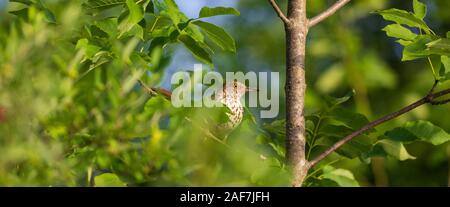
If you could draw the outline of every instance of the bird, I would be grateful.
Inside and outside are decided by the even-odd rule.
[[[222,138],[226,141],[227,135],[239,126],[243,119],[244,113],[244,107],[241,102],[241,98],[248,92],[253,91],[259,91],[254,88],[248,87],[243,83],[236,80],[228,82],[226,82],[223,87],[223,90],[219,91],[215,96],[215,100],[219,102],[225,106],[227,110],[225,112],[227,119],[224,123],[217,123],[209,127],[212,132]],[[146,86],[143,82],[139,80],[139,84],[145,89],[150,96],[161,95],[170,101],[172,94],[172,92],[163,88],[151,87]],[[208,117],[204,117],[205,124],[210,125],[212,121]],[[203,114],[211,114],[207,112]]]

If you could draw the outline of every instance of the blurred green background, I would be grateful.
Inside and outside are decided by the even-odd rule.
[[[231,149],[204,138],[201,130],[186,125],[183,118],[188,112],[170,108],[164,100],[146,101],[150,98],[135,83],[137,77],[143,77],[148,84],[170,89],[170,74],[176,71],[192,69],[193,64],[199,62],[180,44],[168,45],[158,59],[158,68],[144,74],[130,54],[130,47],[141,44],[129,38],[95,42],[108,45],[118,58],[91,70],[76,46],[78,37],[87,36],[83,28],[97,19],[84,12],[79,1],[43,1],[58,21],[57,26],[48,24],[45,12],[38,9],[28,13],[30,19],[25,21],[7,12],[19,8],[18,4],[0,0],[0,186],[93,186],[112,185],[126,186],[252,186],[256,185],[283,186],[288,185],[289,175],[281,161],[283,152],[283,133],[271,138],[272,145],[259,141],[265,139],[258,126],[285,118],[284,94],[285,58],[284,28],[266,0],[215,0],[176,1],[181,11],[192,19],[203,6],[224,6],[237,8],[242,15],[213,17],[206,20],[222,26],[236,41],[237,54],[219,51],[214,54],[213,59],[216,71],[280,71],[280,116],[273,120],[258,119],[258,108],[247,111],[244,123],[229,136]],[[307,46],[307,92],[306,107],[312,110],[320,105],[322,95],[341,96],[354,89],[356,96],[344,106],[367,116],[371,120],[398,109],[422,97],[430,88],[433,79],[425,60],[401,62],[401,46],[380,30],[389,23],[371,12],[392,7],[411,11],[411,1],[364,0],[351,2],[330,18],[310,30]],[[450,186],[450,143],[436,146],[425,143],[405,145],[409,153],[417,158],[413,160],[400,161],[390,158],[374,158],[371,164],[366,164],[357,159],[341,159],[332,165],[351,171],[360,186]],[[428,120],[450,132],[449,105],[437,106],[425,105],[377,128],[381,132],[403,124],[407,121],[421,119]],[[429,10],[425,20],[436,33],[442,36],[450,29],[450,0],[423,0]],[[332,4],[335,0],[308,0],[308,17],[313,16]],[[279,0],[280,7],[286,8],[286,0]],[[333,160],[339,155],[333,155],[328,160]],[[439,87],[449,87],[448,83]]]

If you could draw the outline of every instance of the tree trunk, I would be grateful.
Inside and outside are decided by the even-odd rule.
[[[306,15],[306,0],[289,0],[288,5],[288,14],[289,24],[285,24],[286,38],[286,45],[287,77],[285,89],[286,91],[287,121],[286,154],[286,158],[291,168],[293,176],[292,186],[301,186],[302,183],[307,173],[308,168],[308,164],[305,158],[305,150],[306,136],[305,129],[304,106],[306,86],[305,71],[305,50],[306,38],[308,30],[308,21]]]

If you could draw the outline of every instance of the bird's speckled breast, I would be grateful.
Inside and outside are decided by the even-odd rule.
[[[226,124],[230,126],[228,127],[234,128],[238,125],[239,125],[243,118],[243,113],[244,109],[238,97],[229,97],[229,96],[224,99],[220,101],[230,109],[230,113],[227,113],[230,122]]]

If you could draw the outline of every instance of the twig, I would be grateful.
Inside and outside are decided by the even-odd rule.
[[[350,1],[351,0],[338,0],[336,3],[331,6],[326,10],[314,17],[310,19],[309,24],[308,22],[308,27],[311,27],[317,24],[322,21],[328,17],[332,15],[338,10]]]
[[[435,79],[434,83],[432,87],[428,93],[428,94],[432,94],[434,91],[439,82],[439,80]]]
[[[340,147],[354,138],[370,129],[371,129],[383,123],[393,119],[418,107],[424,104],[428,103],[434,105],[449,103],[450,99],[441,101],[434,101],[434,99],[441,97],[445,95],[450,94],[450,89],[443,90],[435,93],[433,93],[435,86],[436,88],[436,82],[430,91],[426,96],[415,102],[397,111],[382,117],[374,121],[367,124],[358,130],[353,132],[345,137],[341,140],[337,142],[318,156],[314,159],[309,162],[308,167],[310,168],[314,166],[323,159],[330,154],[335,151]]]
[[[151,96],[152,96],[152,97],[157,95],[157,92],[151,88],[145,85],[142,80],[139,79],[138,82],[141,86],[146,92],[147,93]]]
[[[284,14],[275,1],[276,0],[268,0],[279,17],[285,24],[290,24],[290,21]]]

